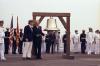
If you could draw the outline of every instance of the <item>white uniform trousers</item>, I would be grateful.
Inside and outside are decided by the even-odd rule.
[[[73,46],[74,44],[74,52],[79,52],[79,42],[74,42]]]
[[[93,50],[93,43],[92,42],[88,42],[87,45],[87,54],[91,54]]]
[[[32,52],[31,54],[33,42],[24,42],[23,51],[23,58],[31,58]]]
[[[5,60],[4,51],[5,51],[4,48],[4,43],[1,43],[0,46],[0,52],[1,60]]]
[[[99,54],[100,53],[100,49],[98,48],[100,48],[99,43],[98,41],[95,45],[95,54]]]

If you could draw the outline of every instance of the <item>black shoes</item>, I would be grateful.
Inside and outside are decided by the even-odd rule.
[[[37,60],[41,60],[43,58],[39,57],[36,57]]]
[[[12,54],[16,54],[16,52],[12,52]]]
[[[28,58],[21,58],[24,60],[31,60],[33,59],[26,57]]]

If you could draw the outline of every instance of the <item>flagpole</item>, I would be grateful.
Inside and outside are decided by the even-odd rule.
[[[10,30],[10,46],[13,42],[13,15],[11,19]]]
[[[17,17],[17,25],[16,36],[16,43],[18,47],[19,41],[19,28],[18,19],[18,15]]]
[[[13,15],[11,18],[10,31],[9,43],[10,45],[9,46],[9,50],[10,48],[9,52],[12,52],[12,48],[13,40]]]

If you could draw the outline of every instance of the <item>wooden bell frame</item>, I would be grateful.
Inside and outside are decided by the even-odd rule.
[[[67,37],[66,35],[67,40],[66,43],[67,41],[67,46],[66,51],[67,49],[66,55],[64,55],[64,58],[71,59],[75,58],[72,56],[70,56],[70,15],[71,17],[70,13],[55,13],[41,12],[34,12],[32,13],[33,19],[34,20],[36,20],[37,17],[40,17],[39,22],[41,23],[45,16],[46,17],[50,17],[50,16],[54,17],[58,17],[62,24],[66,30],[67,32]],[[66,19],[65,21],[63,18],[64,16]]]

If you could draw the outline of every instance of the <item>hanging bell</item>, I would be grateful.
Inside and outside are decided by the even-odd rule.
[[[56,19],[53,19],[51,16],[50,19],[47,20],[47,25],[45,31],[59,31],[59,29],[57,27]]]

